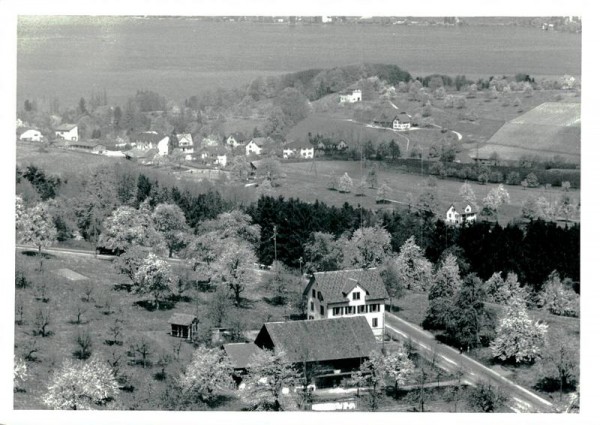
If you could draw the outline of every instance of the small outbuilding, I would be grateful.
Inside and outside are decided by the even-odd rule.
[[[169,324],[171,325],[171,335],[173,336],[190,340],[196,335],[198,327],[199,320],[195,315],[183,313],[174,313],[169,320]]]

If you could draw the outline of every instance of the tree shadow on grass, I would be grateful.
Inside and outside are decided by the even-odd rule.
[[[134,304],[147,310],[148,311],[166,310],[170,310],[174,308],[176,304],[176,302],[172,300],[162,300],[158,302],[158,309],[154,300],[143,300],[134,302]]]
[[[21,254],[30,257],[35,257],[39,258],[40,254],[38,251],[30,250],[26,250],[21,252]],[[41,255],[43,259],[52,259],[56,258],[56,256],[48,253],[42,252]]]
[[[286,302],[285,298],[277,296],[273,297],[263,297],[262,300],[268,304],[272,306],[282,306],[286,304]]]
[[[243,298],[243,296],[240,300],[240,303],[237,307],[237,308],[242,309],[252,309],[258,301],[259,300],[252,300],[247,298]]]

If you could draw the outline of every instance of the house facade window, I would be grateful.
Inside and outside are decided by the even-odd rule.
[[[316,290],[314,289],[312,289],[312,297],[315,298],[316,296]]]
[[[371,304],[367,307],[369,307],[369,312],[379,312],[380,310],[380,305],[378,304]]]
[[[354,292],[352,293],[353,299],[354,300],[360,300],[360,292]]]
[[[345,314],[356,314],[356,307],[354,306],[346,306],[345,309]]]
[[[324,310],[324,306],[322,304],[320,307],[320,314],[323,315],[325,314]]]
[[[358,307],[358,311],[359,315],[361,313],[365,313],[366,311],[366,307],[365,305],[356,306]]]
[[[311,301],[310,306],[310,310],[313,311],[314,311],[314,302]]]
[[[372,326],[373,328],[377,328],[378,326],[378,318],[373,318],[372,321]]]
[[[340,315],[340,310],[343,308],[338,307],[334,307],[333,310],[333,316],[337,316]]]

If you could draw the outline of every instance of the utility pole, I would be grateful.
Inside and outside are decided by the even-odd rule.
[[[277,260],[277,227],[275,224],[273,227],[274,236],[273,234],[274,244],[274,261],[276,264]]]
[[[303,272],[302,267],[303,257],[300,257],[299,260],[300,268],[301,276],[303,276],[302,270]]]

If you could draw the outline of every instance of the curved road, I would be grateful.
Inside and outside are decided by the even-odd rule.
[[[509,407],[516,412],[557,412],[555,406],[549,401],[504,377],[498,373],[452,348],[437,341],[431,333],[425,331],[421,328],[386,311],[385,316],[385,326],[388,333],[394,336],[398,336],[404,339],[411,339],[418,347],[421,354],[430,359],[437,355],[437,365],[450,372],[455,372],[462,368],[464,374],[461,381],[473,385],[479,381],[485,382],[489,381],[495,385],[502,387],[509,396]]]

